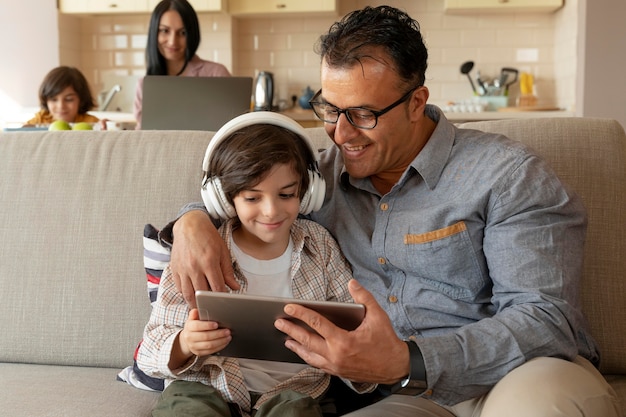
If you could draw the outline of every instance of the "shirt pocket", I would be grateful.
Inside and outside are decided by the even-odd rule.
[[[405,234],[404,239],[405,249],[410,270],[410,275],[418,278],[425,284],[454,299],[475,299],[487,283],[486,277],[482,274],[470,236],[465,222],[461,221],[450,226],[425,233],[415,234]]]

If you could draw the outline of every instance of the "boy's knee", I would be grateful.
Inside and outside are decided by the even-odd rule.
[[[317,401],[311,397],[291,390],[287,390],[282,392],[271,398],[260,406],[255,416],[270,417],[288,417],[292,416],[305,417],[322,417],[322,411]]]
[[[192,417],[231,417],[230,408],[228,404],[214,388],[198,382],[186,381],[178,380],[171,383],[163,392],[157,404],[151,413],[153,417],[187,416]]]

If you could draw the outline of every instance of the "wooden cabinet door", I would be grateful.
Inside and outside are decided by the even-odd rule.
[[[60,0],[59,5],[61,13],[90,14],[112,14],[135,13],[144,13],[150,11],[148,7],[148,0]]]
[[[188,0],[196,12],[221,12],[226,11],[226,0]],[[152,12],[160,0],[149,0],[148,4],[149,11]]]
[[[298,13],[299,14],[337,14],[337,0],[262,0],[229,0],[229,13],[236,16],[274,15]]]
[[[474,13],[506,13],[514,12],[551,13],[563,6],[563,0],[445,0],[444,8],[447,13],[469,14]]]

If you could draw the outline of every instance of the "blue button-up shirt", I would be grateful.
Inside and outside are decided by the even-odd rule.
[[[424,358],[431,400],[450,405],[484,394],[507,373],[531,358],[545,356],[573,359],[578,353],[597,364],[599,358],[596,344],[586,330],[578,301],[586,226],[586,214],[581,201],[556,175],[543,159],[520,143],[499,135],[457,128],[448,121],[438,108],[428,105],[425,113],[438,124],[430,139],[389,193],[381,196],[367,179],[354,179],[345,170],[341,154],[335,146],[322,154],[319,167],[327,181],[326,201],[322,209],[311,216],[334,234],[352,267],[355,278],[372,293],[388,314],[400,339],[416,339]]]

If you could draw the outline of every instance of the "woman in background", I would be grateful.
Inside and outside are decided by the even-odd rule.
[[[199,58],[196,54],[201,38],[197,14],[188,1],[184,0],[162,0],[154,9],[151,16],[146,51],[147,70],[146,75],[160,75],[202,77],[219,77],[230,76],[229,71],[221,64]],[[136,130],[141,128],[143,85],[143,78],[138,81],[134,106],[134,114],[137,121]]]
[[[95,107],[94,100],[88,82],[82,73],[76,67],[60,66],[53,69],[45,76],[39,89],[39,99],[41,110],[32,118],[26,122],[25,126],[47,125],[58,120],[62,120],[68,123],[77,123],[81,122],[92,123],[101,122],[101,129],[106,129],[105,123],[87,112]]]

